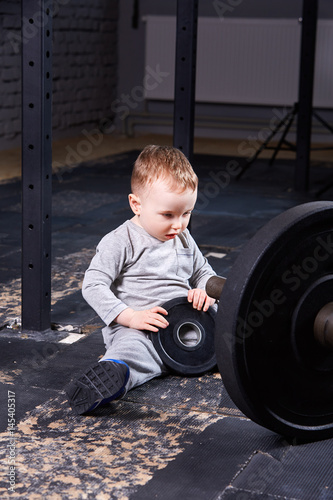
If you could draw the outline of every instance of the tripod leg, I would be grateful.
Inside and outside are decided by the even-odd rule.
[[[333,128],[321,117],[314,111],[312,111],[313,116],[323,125],[332,133],[333,133]]]
[[[283,125],[288,124],[291,118],[292,116],[292,120],[296,112],[296,106],[295,104],[291,111],[287,114],[285,118],[282,119],[272,131],[268,138],[264,141],[260,147],[252,157],[248,159],[246,164],[244,166],[240,173],[236,176],[236,180],[240,179],[241,177],[246,171],[250,166],[257,158],[260,154],[267,146],[272,139],[280,129]]]
[[[287,134],[294,119],[294,117],[296,113],[296,108],[294,108],[292,113],[290,114],[289,119],[281,138],[270,160],[269,165],[272,165],[278,153],[279,152]]]

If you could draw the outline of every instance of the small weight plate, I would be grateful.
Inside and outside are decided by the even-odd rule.
[[[313,326],[318,311],[327,303],[333,301],[333,202],[308,202],[290,209],[271,220],[246,245],[234,265],[221,294],[216,321],[216,349],[217,363],[225,386],[230,396],[242,412],[257,423],[280,434],[309,440],[333,437],[333,352],[318,344],[314,339]]]
[[[170,300],[161,307],[168,311],[167,319],[169,323],[168,327],[157,332],[152,332],[150,335],[155,348],[165,365],[174,373],[182,375],[200,375],[212,369],[216,366],[216,361],[214,339],[215,318],[216,312],[211,306],[207,312],[195,310],[186,297],[181,297]]]

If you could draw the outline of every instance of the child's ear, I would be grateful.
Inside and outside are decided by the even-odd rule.
[[[140,215],[141,211],[141,205],[140,198],[132,193],[130,193],[128,197],[130,206],[132,210],[135,215]]]

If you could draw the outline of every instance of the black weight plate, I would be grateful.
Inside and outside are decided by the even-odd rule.
[[[313,336],[313,326],[316,315],[323,305],[333,300],[333,202],[309,202],[293,208],[276,217],[263,227],[247,244],[231,270],[221,295],[216,321],[216,349],[217,363],[225,386],[230,396],[242,412],[257,423],[280,434],[309,440],[333,437],[333,352],[316,343]]]
[[[195,310],[192,304],[188,302],[187,297],[181,297],[170,300],[162,306],[168,311],[167,319],[169,323],[168,327],[157,332],[153,332],[150,336],[155,348],[165,365],[174,373],[182,375],[200,375],[212,369],[216,366],[215,346],[214,339],[215,320],[216,312],[211,306],[207,312]]]

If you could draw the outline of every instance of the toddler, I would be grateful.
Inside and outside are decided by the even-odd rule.
[[[67,393],[72,409],[78,414],[89,412],[101,405],[124,396],[127,391],[167,372],[151,341],[149,332],[155,332],[168,326],[168,312],[161,306],[168,301],[177,297],[185,296],[195,309],[206,311],[215,301],[205,293],[206,282],[215,273],[200,251],[187,228],[197,197],[198,179],[185,155],[174,147],[150,145],[144,148],[134,164],[129,201],[134,216],[102,238],[84,277],[82,292],[85,299],[97,313],[106,325],[102,331],[106,349],[105,355],[68,386]]]

